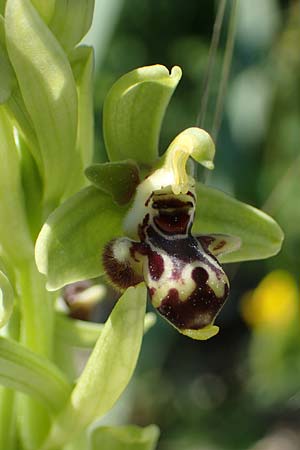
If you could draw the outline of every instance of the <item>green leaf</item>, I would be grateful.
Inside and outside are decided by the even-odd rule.
[[[103,121],[104,136],[108,155],[111,161],[118,161],[132,159],[141,165],[152,165],[158,156],[158,146],[160,129],[166,108],[175,89],[181,77],[181,69],[175,65],[170,74],[167,68],[161,65],[152,65],[154,66],[143,67],[132,71],[120,78],[112,87],[107,96],[104,104]]]
[[[0,222],[0,243],[4,251],[14,264],[18,264],[22,261],[32,257],[33,253],[33,246],[28,227],[25,210],[21,183],[20,164],[20,160],[14,138],[12,125],[3,107],[0,107],[0,158],[1,162],[0,167],[0,216],[2,219]]]
[[[93,81],[94,59],[93,48],[85,46],[80,46],[75,48],[73,52],[69,55],[70,62],[73,72],[77,89],[78,103],[78,122],[76,142],[76,149],[74,149],[74,163],[73,174],[69,176],[69,186],[63,198],[67,198],[72,195],[88,183],[84,174],[84,168],[91,164],[94,152],[94,118],[93,95]]]
[[[34,243],[39,232],[43,223],[42,216],[42,182],[35,159],[33,157],[26,143],[23,139],[22,135],[19,135],[18,140],[18,147],[20,155],[20,167],[25,209],[27,214],[27,219],[33,241]]]
[[[5,20],[6,41],[8,53],[16,74],[23,99],[35,129],[41,152],[44,183],[44,199],[49,209],[59,201],[69,180],[68,175],[72,169],[76,139],[77,121],[77,95],[74,79],[68,59],[58,42],[49,30],[29,0],[7,0]]]
[[[101,448],[101,450],[155,450],[159,435],[159,428],[155,425],[150,425],[144,428],[132,425],[126,425],[128,426],[106,427],[99,427],[93,430],[91,434],[91,441],[90,450],[97,450]]]
[[[93,86],[94,60],[94,52],[92,47],[84,46],[79,46],[70,54],[70,60],[76,84],[78,96],[78,121],[77,140],[76,145],[81,156],[82,166],[84,168],[91,163],[94,152],[94,125]]]
[[[71,387],[61,372],[48,360],[36,354],[14,341],[0,336],[0,384],[19,391],[29,395],[44,403],[52,412],[58,412],[66,401],[71,391]]]
[[[62,314],[57,314],[55,322],[55,335],[58,340],[70,346],[84,348],[93,348],[97,341],[104,327],[104,324],[84,321],[70,318]],[[156,323],[156,314],[150,312],[145,315],[144,326],[144,334]]]
[[[123,161],[119,162],[94,164],[88,167],[85,172],[88,179],[98,188],[107,193],[112,195],[114,201],[119,205],[123,205],[129,202],[135,193],[136,188],[139,183],[139,171],[137,165],[132,161]]]
[[[54,12],[55,4],[56,0],[31,0],[32,3],[43,19],[48,24],[52,17]]]
[[[90,28],[92,21],[95,0],[56,0],[53,14],[49,26],[63,47],[68,51],[74,48],[82,39]]]
[[[4,18],[0,15],[0,103],[3,103],[7,101],[11,95],[13,88],[16,83],[15,75],[12,67],[10,63],[6,48],[5,36],[4,25]]]
[[[14,292],[12,287],[8,279],[5,274],[1,271],[0,272],[0,328],[2,328],[8,321],[11,315],[13,309],[14,297]]]
[[[96,419],[108,412],[125,389],[132,376],[140,350],[144,326],[144,317],[147,297],[145,284],[141,283],[136,287],[129,288],[122,296],[114,308],[76,385],[66,406],[54,422],[42,450],[61,447],[72,438],[75,439],[74,432],[79,433]]]
[[[276,254],[280,251],[284,235],[278,224],[269,216],[263,212],[251,206],[237,200],[216,189],[204,185],[199,183],[196,190],[197,194],[197,201],[196,214],[193,227],[193,234],[223,233],[239,237],[242,242],[240,249],[219,257],[220,261],[224,263],[267,258]]]
[[[98,276],[103,273],[101,256],[104,246],[109,240],[122,235],[121,229],[124,212],[113,204],[111,197],[103,193],[97,188],[91,186],[75,194],[52,213],[43,227],[38,237],[36,245],[36,261],[39,271],[47,275],[48,281],[47,286],[49,290],[55,290],[69,283]]]

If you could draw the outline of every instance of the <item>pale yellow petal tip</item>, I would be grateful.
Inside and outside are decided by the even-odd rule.
[[[173,66],[171,70],[170,76],[174,78],[179,81],[181,79],[182,75],[182,69],[178,66]]]
[[[213,170],[214,168],[214,164],[213,162],[208,160],[209,161],[202,161],[201,164],[206,168],[209,170]]]
[[[207,340],[212,337],[216,335],[219,331],[219,327],[214,325],[207,325],[207,326],[203,328],[198,330],[188,329],[177,329],[180,333],[189,337],[196,340]]]

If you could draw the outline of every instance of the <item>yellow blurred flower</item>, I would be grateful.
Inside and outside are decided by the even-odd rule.
[[[288,272],[281,270],[277,270],[268,274],[259,284],[257,288],[244,294],[241,300],[241,314],[247,324],[253,327],[283,327],[289,325],[298,313],[298,291],[296,282],[292,275]]]

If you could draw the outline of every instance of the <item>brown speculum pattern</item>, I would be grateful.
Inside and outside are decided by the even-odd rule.
[[[179,330],[199,330],[213,323],[216,316],[222,307],[228,295],[229,289],[228,279],[215,255],[222,253],[222,247],[226,245],[226,238],[222,239],[217,235],[209,235],[193,236],[192,231],[196,200],[193,192],[189,191],[185,194],[174,195],[171,191],[162,190],[152,192],[145,202],[147,212],[138,227],[139,241],[134,241],[127,238],[122,238],[111,241],[104,250],[103,261],[107,275],[112,283],[121,290],[145,280],[153,307]]]

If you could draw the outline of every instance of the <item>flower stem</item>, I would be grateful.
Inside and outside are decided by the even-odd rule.
[[[17,275],[18,285],[21,301],[21,334],[20,339],[22,343],[33,351],[46,357],[51,360],[52,354],[53,330],[54,310],[50,295],[46,290],[44,277],[38,272],[34,263],[28,261],[28,264],[22,266]],[[43,406],[36,401],[22,394],[18,394],[18,407],[21,413],[20,432],[25,449],[30,449],[37,448],[47,432],[50,421],[48,413]]]
[[[17,447],[16,414],[16,396],[15,392],[11,389],[1,386],[0,389],[0,449],[11,450],[15,450]],[[5,330],[5,336],[17,340],[19,336],[19,313],[15,307],[9,322]]]
[[[208,61],[202,87],[202,94],[200,111],[197,118],[196,125],[202,128],[204,128],[205,119],[211,84],[216,57],[216,55],[219,43],[220,35],[224,18],[225,9],[226,5],[226,0],[221,0],[219,4],[215,21],[213,31],[209,52]]]
[[[229,25],[224,58],[218,95],[216,105],[214,117],[212,127],[211,134],[216,144],[221,123],[225,97],[229,76],[231,65],[234,46],[237,17],[238,0],[232,0],[232,4],[231,9]]]

